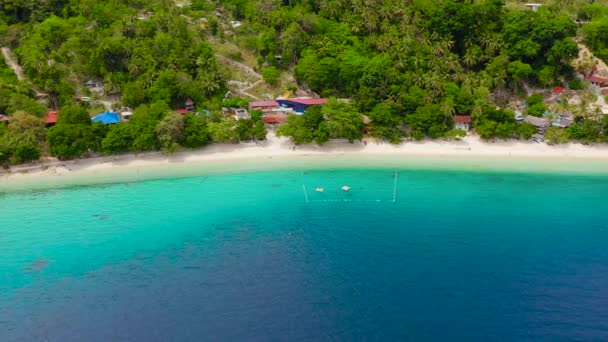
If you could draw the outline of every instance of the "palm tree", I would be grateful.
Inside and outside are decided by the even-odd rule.
[[[440,108],[442,112],[445,116],[446,118],[450,118],[456,113],[455,104],[452,98],[448,97],[443,101]]]

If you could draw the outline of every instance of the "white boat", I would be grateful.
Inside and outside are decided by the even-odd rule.
[[[318,187],[317,189],[316,187],[316,192],[324,192],[324,188],[320,187]]]
[[[342,186],[341,190],[346,192],[350,191],[351,188],[349,186],[345,185],[343,186]]]

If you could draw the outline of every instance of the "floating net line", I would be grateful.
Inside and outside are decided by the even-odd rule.
[[[306,203],[325,203],[348,202],[391,203],[396,203],[398,195],[398,185],[399,171],[366,171],[361,172],[349,171],[312,171],[302,172],[302,188],[303,198]]]

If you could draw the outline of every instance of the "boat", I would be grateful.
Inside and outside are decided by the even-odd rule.
[[[324,188],[320,187],[317,187],[315,191],[318,192],[324,192]]]
[[[346,192],[350,191],[351,188],[349,186],[345,185],[341,187],[341,190]]]

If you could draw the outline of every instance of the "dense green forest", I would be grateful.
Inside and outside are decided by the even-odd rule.
[[[131,151],[162,150],[170,153],[181,147],[197,147],[213,142],[231,142],[265,138],[266,133],[260,113],[255,113],[249,121],[222,117],[220,107],[243,106],[243,99],[224,100],[229,72],[216,56],[215,43],[228,40],[257,57],[257,68],[269,84],[275,85],[280,72],[293,73],[300,87],[326,97],[351,99],[347,101],[330,100],[328,104],[291,118],[277,131],[299,143],[313,142],[322,143],[331,138],[361,139],[364,133],[395,142],[410,139],[459,137],[463,133],[455,131],[452,115],[471,115],[476,132],[484,138],[530,138],[537,130],[528,123],[518,123],[508,104],[515,99],[525,99],[527,87],[582,86],[572,62],[579,54],[575,37],[582,39],[596,55],[608,61],[608,12],[602,1],[548,1],[537,11],[527,10],[518,3],[499,0],[406,0],[231,0],[178,2],[170,0],[5,0],[0,3],[0,45],[9,48],[23,68],[25,80],[19,81],[0,55],[0,113],[10,115],[10,125],[0,127],[0,162],[20,162],[37,159],[44,154],[68,159],[99,152],[110,154]],[[80,96],[100,97],[82,85],[91,79],[103,82],[103,94],[117,105],[135,108],[131,121],[107,127],[91,123],[90,116],[104,108],[74,102]],[[608,141],[608,119],[579,112],[573,127],[547,132],[561,138],[549,140],[559,142],[571,139],[585,142]],[[58,125],[45,129],[44,116],[48,108],[60,109]],[[199,114],[177,115],[174,110],[183,107],[186,100],[193,99]],[[526,114],[541,116],[542,100]],[[228,24],[232,19],[244,23],[237,28]],[[372,121],[364,125],[362,113]],[[201,28],[201,17],[208,26]]]

